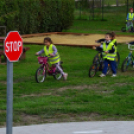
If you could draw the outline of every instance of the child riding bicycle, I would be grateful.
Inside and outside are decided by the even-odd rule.
[[[104,67],[101,75],[99,76],[101,77],[105,77],[107,73],[108,65],[109,63],[110,65],[113,73],[112,77],[116,77],[117,75],[116,76],[117,71],[116,73],[117,66],[116,68],[116,63],[115,59],[117,51],[117,48],[112,40],[113,39],[113,35],[111,33],[107,33],[105,37],[105,40],[101,46],[96,48],[97,50],[102,51],[103,51],[104,65]]]
[[[131,32],[134,32],[133,25],[134,17],[133,8],[130,8],[130,12],[127,14],[126,23],[127,27],[131,26]]]
[[[44,39],[44,45],[45,43],[44,49],[43,49],[35,54],[37,55],[41,55],[39,54],[45,53],[45,56],[49,58],[49,62],[53,65],[51,66],[56,66],[56,67],[61,73],[65,81],[66,79],[67,81],[68,74],[63,72],[63,70],[60,66],[60,56],[55,45],[53,45],[53,43],[51,39],[52,38],[47,37],[45,38]]]

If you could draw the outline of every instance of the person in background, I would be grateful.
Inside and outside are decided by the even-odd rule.
[[[43,49],[35,54],[37,55],[41,55],[39,54],[45,53],[45,57],[46,55],[49,59],[49,61],[53,66],[54,64],[59,71],[60,71],[63,76],[64,80],[67,80],[68,74],[64,72],[63,71],[63,70],[60,66],[60,56],[57,49],[55,45],[53,45],[53,43],[51,39],[52,38],[47,37],[45,38],[44,39],[44,45],[45,43],[44,49]]]
[[[112,42],[113,36],[111,33],[107,33],[105,36],[105,40],[102,45],[96,48],[96,50],[101,51],[103,51],[104,65],[104,67],[101,75],[99,76],[101,77],[105,77],[107,73],[108,65],[109,63],[110,65],[113,73],[112,77],[116,77],[117,76],[116,65],[115,56],[116,58],[116,51],[115,44]]]
[[[126,18],[126,25],[127,25],[127,27],[131,26],[131,32],[134,32],[134,29],[133,29],[134,13],[133,13],[133,8],[130,8],[130,12],[127,14],[127,18]],[[132,26],[131,25],[132,25]]]

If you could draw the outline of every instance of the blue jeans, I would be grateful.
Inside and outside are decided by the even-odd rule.
[[[104,67],[102,73],[106,75],[108,67],[108,64],[110,64],[113,74],[114,74],[118,73],[116,71],[117,68],[116,61],[111,61],[106,59],[105,61],[104,59]]]

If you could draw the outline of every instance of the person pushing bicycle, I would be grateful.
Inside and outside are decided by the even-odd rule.
[[[104,67],[101,75],[99,76],[101,77],[105,77],[107,73],[108,65],[109,63],[110,65],[113,73],[112,77],[116,77],[118,75],[116,75],[117,73],[116,68],[117,70],[115,58],[117,53],[117,47],[115,47],[115,45],[113,41],[112,42],[112,37],[113,37],[111,33],[107,33],[105,37],[105,40],[101,46],[96,48],[97,50],[102,51],[103,51],[104,65]]]
[[[127,27],[130,27],[131,25],[131,32],[134,32],[133,24],[134,18],[133,8],[130,8],[130,12],[127,14],[126,23]]]
[[[45,53],[45,57],[46,55],[49,59],[49,62],[53,65],[57,66],[56,67],[61,73],[65,81],[66,79],[67,81],[68,74],[63,72],[63,70],[60,66],[60,56],[57,49],[55,45],[53,45],[53,43],[51,39],[52,38],[47,37],[45,38],[44,39],[44,46],[45,44],[44,49],[40,50],[42,51],[36,52],[36,55],[42,55],[40,54]]]

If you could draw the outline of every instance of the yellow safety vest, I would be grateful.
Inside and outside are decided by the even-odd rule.
[[[134,17],[134,13],[128,13],[129,17],[128,18],[129,21],[132,21]]]
[[[48,57],[51,64],[55,64],[60,62],[60,57],[57,51],[56,55],[53,57],[51,57],[50,54],[51,54],[55,51],[53,51],[53,46],[55,45],[51,44],[48,49],[46,45],[44,48],[45,56],[47,56]]]
[[[116,52],[112,53],[107,53],[109,54],[103,53],[103,58],[111,61],[114,61],[116,56]],[[114,47],[116,46],[112,43],[114,42],[110,42],[108,46],[107,46],[105,42],[103,44],[103,51],[107,51],[112,50],[113,45]],[[115,49],[116,49],[116,48],[115,47]]]

